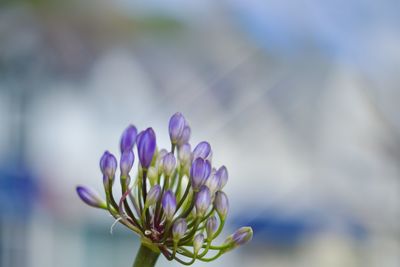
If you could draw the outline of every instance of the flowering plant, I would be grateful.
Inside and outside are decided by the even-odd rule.
[[[211,166],[212,151],[208,142],[202,141],[192,150],[189,141],[191,130],[187,122],[181,113],[175,113],[169,121],[169,132],[171,143],[170,152],[165,149],[158,150],[156,144],[156,137],[152,128],[148,128],[138,134],[135,126],[131,125],[126,128],[122,135],[120,142],[120,148],[121,154],[119,164],[122,195],[118,202],[113,197],[113,187],[117,166],[117,158],[107,150],[102,156],[100,162],[106,199],[104,200],[95,192],[89,188],[82,186],[77,186],[76,190],[80,198],[87,204],[93,207],[108,210],[115,219],[140,236],[141,240],[141,246],[133,266],[138,267],[154,266],[161,252],[168,260],[175,260],[185,265],[190,265],[197,260],[208,262],[218,258],[223,254],[251,240],[253,233],[251,227],[242,227],[228,237],[222,245],[217,246],[212,243],[220,234],[224,226],[229,207],[228,197],[222,190],[228,180],[228,172],[225,166],[216,169]],[[138,168],[134,181],[130,175],[135,158],[133,150],[136,143],[139,161]]]

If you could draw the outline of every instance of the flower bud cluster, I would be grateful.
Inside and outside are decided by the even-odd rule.
[[[120,150],[121,154],[119,164],[122,196],[117,203],[113,194],[113,188],[117,167],[117,160],[115,156],[106,150],[100,160],[100,168],[102,172],[105,194],[105,200],[101,199],[93,190],[83,186],[77,186],[77,194],[87,205],[108,210],[114,218],[139,235],[143,244],[155,251],[162,253],[168,260],[174,260],[187,265],[192,263],[197,259],[203,261],[210,261],[216,259],[224,253],[251,240],[253,231],[248,227],[243,227],[227,238],[223,245],[217,246],[212,244],[222,231],[229,209],[228,196],[222,191],[228,180],[228,172],[226,167],[222,166],[216,169],[212,167],[212,150],[210,144],[204,141],[195,146],[193,150],[189,142],[191,130],[186,120],[181,113],[175,113],[169,121],[169,134],[171,142],[171,150],[158,149],[156,143],[156,135],[152,128],[148,128],[138,133],[136,127],[132,125],[128,126],[123,133],[120,142]],[[134,147],[137,147],[138,169],[132,181],[130,176],[135,159]]]

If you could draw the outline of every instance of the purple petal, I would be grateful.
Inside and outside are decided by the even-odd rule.
[[[176,221],[173,226],[172,231],[174,241],[178,241],[183,237],[187,230],[187,224],[185,219],[181,218]]]
[[[173,144],[177,144],[178,140],[182,137],[182,134],[186,124],[185,119],[182,114],[178,112],[179,113],[175,113],[171,118],[169,122],[169,133],[172,145]]]
[[[171,220],[173,217],[175,213],[177,204],[176,201],[176,199],[172,191],[170,190],[169,190],[165,192],[162,200],[162,204],[164,212],[168,220]]]
[[[150,165],[154,155],[156,147],[156,137],[153,129],[151,128],[147,128],[146,130],[141,132],[138,136],[137,139],[137,143],[139,160],[141,164],[142,167],[147,169]]]
[[[170,177],[175,169],[176,165],[176,161],[175,157],[173,153],[168,153],[164,156],[163,161],[163,169],[166,176]]]
[[[231,235],[232,241],[236,247],[237,246],[243,245],[248,242],[251,241],[253,234],[252,228],[250,227],[241,227],[241,228],[235,231],[234,234]]]
[[[213,234],[216,232],[218,226],[216,217],[214,216],[210,216],[212,217],[209,217],[206,223],[206,230],[208,239],[212,239]]]
[[[228,180],[228,172],[226,167],[225,166],[221,166],[216,173],[216,177],[217,175],[219,178],[219,182],[218,186],[219,190],[223,189],[223,188],[226,184]]]
[[[207,186],[203,185],[200,189],[201,190],[197,193],[195,203],[197,213],[199,216],[203,216],[208,209],[211,203],[211,196],[210,191]]]
[[[229,203],[227,195],[223,192],[222,191],[218,191],[215,196],[214,205],[219,215],[223,218],[225,218],[228,212],[229,208]]]
[[[146,202],[146,206],[150,206],[156,204],[158,201],[160,197],[161,192],[161,188],[160,185],[154,185],[149,191],[147,195]]]
[[[137,134],[137,130],[135,126],[131,125],[129,125],[124,131],[121,137],[120,146],[121,153],[128,150],[132,150],[136,140]]]
[[[197,234],[194,238],[193,243],[194,253],[197,254],[203,245],[204,243],[204,235],[200,233],[201,234]]]
[[[206,184],[210,190],[210,191],[212,195],[218,190],[219,190],[220,181],[220,177],[216,174],[216,172],[214,168],[211,172],[210,177],[207,179]]]
[[[190,144],[186,144],[188,143],[181,145],[178,152],[178,157],[182,164],[185,164],[190,162],[192,157],[191,148]]]
[[[210,162],[201,158],[197,158],[192,164],[190,172],[191,182],[192,180],[192,186],[194,190],[198,190],[206,181],[210,174],[211,170],[211,166]]]
[[[117,166],[117,161],[114,155],[107,151],[105,151],[100,160],[100,167],[102,172],[105,177],[111,179],[114,177]]]
[[[122,153],[120,163],[121,176],[122,175],[126,177],[132,168],[134,161],[134,154],[132,150],[126,150]]]
[[[210,158],[212,153],[210,144],[208,142],[204,141],[198,144],[193,151],[193,159],[201,158],[205,159],[209,159]]]
[[[95,191],[89,188],[82,186],[77,186],[76,189],[77,192],[82,201],[86,203],[87,205],[98,208],[103,208],[105,207],[105,203],[98,195]]]
[[[189,126],[185,126],[185,127],[182,132],[182,134],[180,138],[179,140],[178,138],[178,142],[177,142],[180,147],[182,145],[188,143],[191,135],[191,128]]]

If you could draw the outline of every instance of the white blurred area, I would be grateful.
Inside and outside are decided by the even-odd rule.
[[[102,183],[97,161],[105,149],[117,154],[120,135],[128,124],[133,123],[140,129],[151,126],[156,130],[158,147],[169,147],[167,127],[169,117],[176,111],[182,112],[192,125],[192,145],[207,139],[212,144],[214,164],[228,166],[230,177],[226,190],[230,198],[231,210],[225,236],[243,223],[253,225],[256,234],[252,243],[222,257],[208,266],[338,267],[400,267],[400,106],[399,70],[400,64],[400,22],[394,11],[400,8],[396,1],[301,1],[294,7],[290,1],[194,1],[192,5],[184,1],[147,1],[140,4],[133,1],[32,1],[14,1],[0,4],[0,200],[0,267],[105,266],[131,266],[138,244],[138,238],[118,225],[112,236],[109,232],[113,220],[105,213],[83,205],[75,193],[76,184],[86,184],[102,192]],[[27,197],[11,179],[25,179],[26,175],[31,180],[33,193]],[[158,266],[178,266],[163,259]]]

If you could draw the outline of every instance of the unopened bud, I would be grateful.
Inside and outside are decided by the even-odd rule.
[[[197,158],[197,159],[193,161],[190,171],[190,176],[192,184],[194,191],[197,191],[206,181],[210,174],[211,170],[211,165],[209,161],[201,158]]]
[[[253,231],[251,227],[242,227],[237,230],[225,240],[224,244],[227,245],[231,245],[228,250],[232,249],[245,244],[252,240],[253,235]]]
[[[135,126],[131,125],[124,130],[124,131],[121,137],[120,146],[121,153],[125,152],[123,151],[128,151],[132,150],[135,143],[137,134],[137,130]]]
[[[178,219],[174,224],[172,230],[172,234],[174,242],[176,242],[176,243],[183,237],[187,230],[187,224],[185,219],[181,218],[182,219]]]
[[[207,239],[210,240],[212,239],[214,234],[216,231],[218,226],[216,217],[214,216],[212,216],[208,218],[206,224]]]
[[[200,233],[201,234],[197,234],[194,238],[193,243],[194,253],[196,256],[202,247],[204,243],[204,235]]]
[[[147,169],[150,165],[152,161],[155,152],[156,146],[156,137],[153,129],[151,128],[147,128],[147,129],[141,132],[137,137],[137,143],[138,155],[141,166],[145,169]]]
[[[162,201],[162,204],[164,212],[166,216],[167,220],[172,220],[176,210],[177,205],[175,196],[171,190],[167,190],[164,194]]]
[[[204,141],[202,142],[201,142],[194,148],[193,153],[193,159],[201,158],[206,159],[211,159],[212,155],[212,152],[211,147],[209,143],[205,141]]]
[[[206,187],[205,185],[201,187],[199,192],[197,193],[195,203],[197,215],[201,217],[204,216],[209,207],[211,203],[211,196],[210,191],[207,186]]]
[[[154,185],[149,191],[147,195],[145,206],[148,207],[149,207],[157,203],[160,198],[161,193],[161,189],[160,185]]]
[[[168,153],[164,156],[163,161],[163,165],[162,163],[164,173],[166,177],[167,176],[168,177],[172,175],[175,169],[176,165],[176,161],[175,157],[172,153]]]
[[[215,196],[214,204],[215,208],[222,219],[225,219],[229,209],[229,203],[227,195],[223,192],[222,191],[218,191]]]
[[[122,154],[121,156],[120,165],[121,176],[128,176],[129,173],[132,168],[134,161],[134,154],[132,150],[125,150]]]
[[[106,202],[100,198],[98,194],[93,190],[87,187],[81,186],[77,186],[76,189],[77,192],[82,201],[86,203],[87,205],[98,208],[106,208]]]
[[[105,185],[106,186],[108,186],[110,182],[112,184],[117,166],[117,161],[114,155],[107,151],[105,151],[100,160],[100,168],[103,174],[103,181]]]

